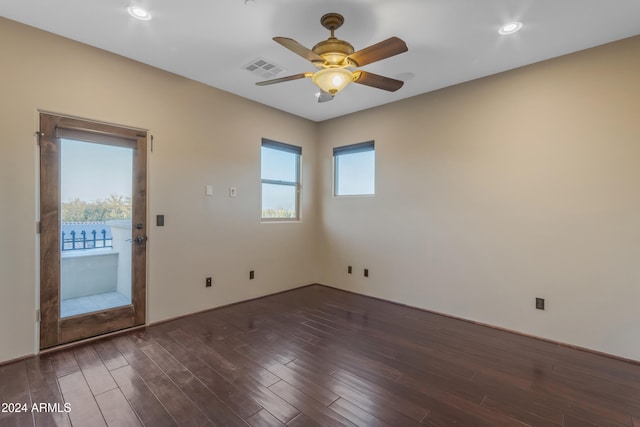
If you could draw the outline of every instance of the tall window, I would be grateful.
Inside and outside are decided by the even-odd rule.
[[[371,195],[375,194],[375,152],[374,141],[370,141],[341,147],[337,147],[333,149],[334,163],[334,195],[339,196],[366,195]]]
[[[295,220],[299,219],[300,177],[300,161],[302,148],[295,146],[274,141],[262,139],[261,160],[262,204],[262,220]]]

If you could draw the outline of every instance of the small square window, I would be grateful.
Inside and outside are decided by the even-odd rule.
[[[299,220],[300,170],[301,147],[263,139],[261,151],[262,212],[262,220]]]
[[[371,195],[375,194],[375,149],[373,141],[334,148],[333,152],[334,160],[334,196],[340,196]]]

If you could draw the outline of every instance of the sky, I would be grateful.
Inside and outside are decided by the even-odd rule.
[[[262,179],[295,182],[296,178],[295,174],[296,168],[296,157],[293,153],[284,152],[279,150],[262,147],[261,152],[261,175]],[[295,210],[295,187],[269,184],[263,184],[262,189],[263,209],[280,209]]]
[[[366,195],[375,193],[375,151],[369,151],[349,154],[345,154],[338,156],[335,167],[337,168],[336,179],[336,195]]]
[[[94,201],[108,198],[111,194],[132,197],[132,175],[133,149],[121,147],[63,139],[61,145],[61,201],[65,202],[77,198],[87,201]]]

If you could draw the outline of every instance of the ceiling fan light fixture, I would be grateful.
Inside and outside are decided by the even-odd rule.
[[[329,93],[333,96],[346,87],[349,83],[353,81],[353,75],[351,71],[343,68],[328,68],[316,72],[312,77],[313,82],[324,91]]]

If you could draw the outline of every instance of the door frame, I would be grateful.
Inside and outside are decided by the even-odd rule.
[[[78,340],[145,324],[146,320],[146,219],[147,131],[48,113],[40,112],[40,276],[40,350]],[[103,144],[123,146],[133,149],[132,238],[132,304],[125,306],[60,319],[60,263],[61,259],[60,224],[60,140],[64,137]]]

